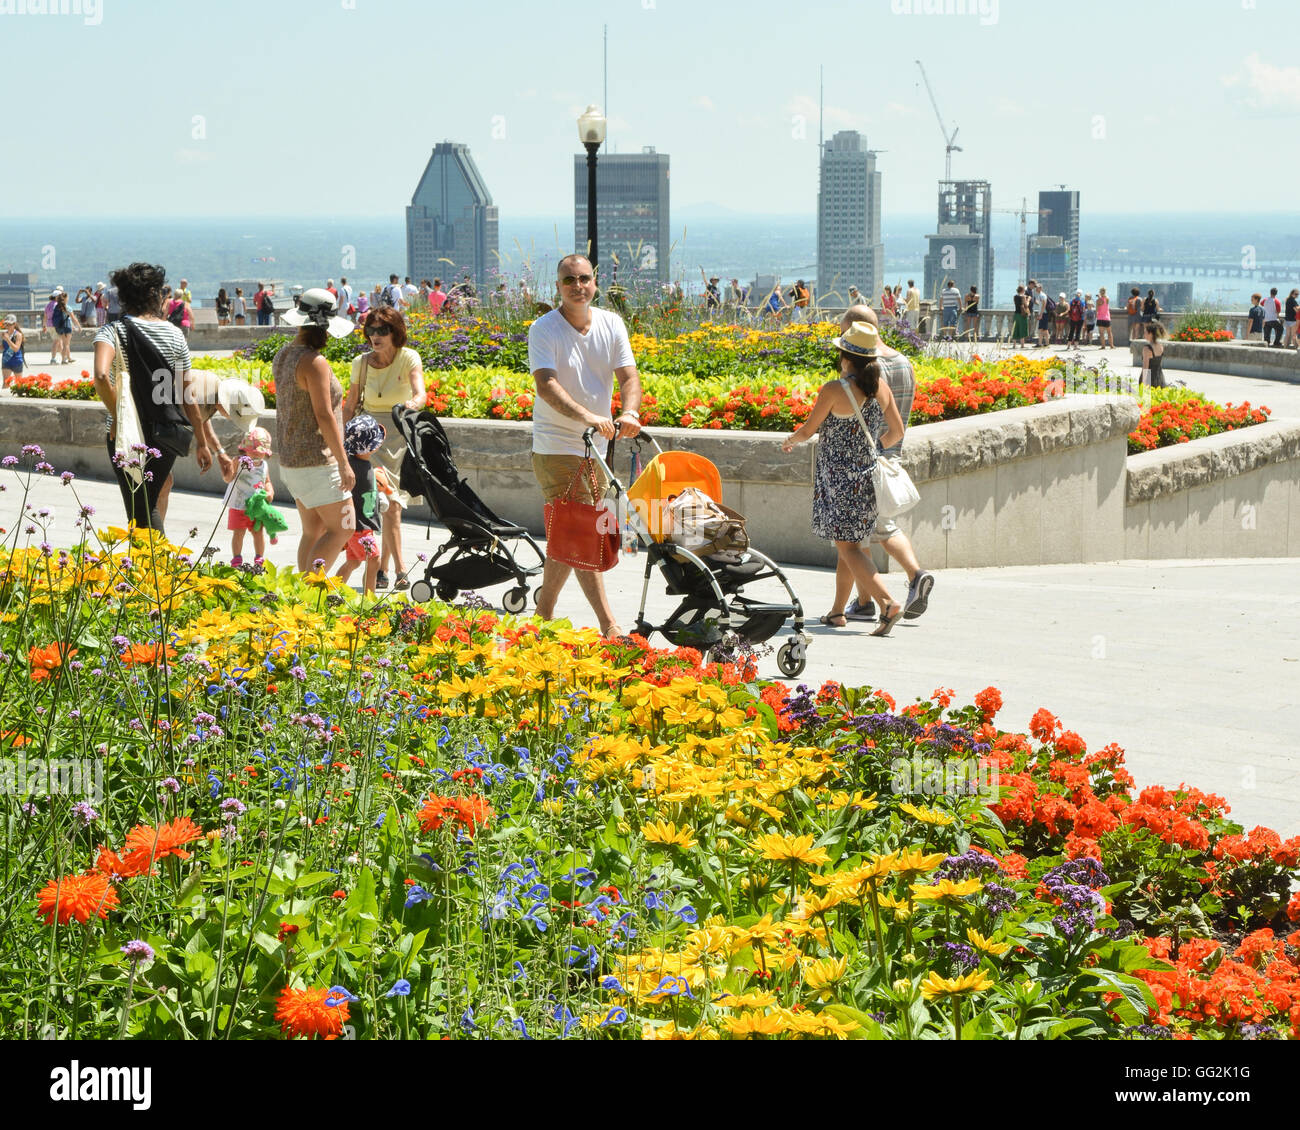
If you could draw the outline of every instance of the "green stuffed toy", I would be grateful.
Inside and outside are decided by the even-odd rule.
[[[259,488],[251,493],[245,504],[244,511],[248,519],[254,523],[255,529],[264,530],[274,537],[288,529],[288,522],[283,516],[268,500],[265,490]]]

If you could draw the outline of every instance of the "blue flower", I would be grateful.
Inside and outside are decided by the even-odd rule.
[[[511,1024],[520,1034],[523,1039],[528,1040],[533,1039],[528,1032],[523,1018],[516,1018]]]
[[[563,1023],[562,1038],[566,1038],[573,1026],[579,1024],[579,1020],[565,1005],[557,1005],[553,1013],[553,1018]]]
[[[569,956],[565,963],[570,967],[581,964],[585,958],[585,970],[590,972],[595,970],[599,962],[599,956],[593,944],[584,949],[578,946],[571,945],[568,947],[570,955],[577,953],[577,957]]]
[[[526,891],[522,892],[523,897],[538,901],[549,899],[550,895],[550,889],[545,883],[537,882]]]
[[[352,1003],[356,1002],[360,999],[351,993],[343,987],[335,985],[331,987],[326,996],[325,1004],[328,1007],[334,1008],[343,1003]]]
[[[695,909],[689,904],[683,904],[683,906],[673,912],[681,921],[687,924],[695,924],[698,920],[698,915]]]
[[[313,692],[309,691],[304,694],[303,701],[304,705],[308,707],[316,705],[321,701],[320,696]]]
[[[433,896],[420,885],[413,885],[408,889],[408,893],[405,902],[405,908],[410,908],[421,902],[431,900]]]
[[[537,917],[537,911],[546,909],[543,904],[537,902],[524,916],[524,920],[533,923],[541,932],[545,932],[548,927],[548,923],[543,919]]]
[[[626,1010],[620,1007],[614,1007],[608,1014],[604,1020],[600,1023],[599,1027],[604,1028],[614,1024],[620,1024],[625,1023],[628,1019],[628,1014]]]
[[[386,819],[386,812],[379,815],[375,821],[373,826],[378,829],[383,827]]]
[[[579,867],[574,870],[562,876],[562,881],[567,881],[575,883],[579,887],[589,887],[595,881],[596,873],[588,868],[583,867]]]
[[[650,891],[644,896],[644,904],[647,909],[652,910],[664,910],[668,909],[665,903],[661,900],[656,892]]]
[[[513,971],[509,979],[512,982],[516,981],[525,977],[525,970],[521,962],[517,960],[513,962]]]
[[[662,978],[660,982],[651,995],[661,995],[670,996],[685,995],[692,999],[695,999],[685,979],[679,976],[668,975]]]
[[[472,1006],[467,1006],[461,1018],[461,1026],[466,1032],[474,1030],[477,1026],[474,1019],[473,1010]]]
[[[393,986],[384,996],[390,998],[396,996],[408,996],[411,991],[411,986],[408,980],[404,979],[398,979]]]
[[[603,989],[623,995],[627,995],[627,990],[624,988],[616,977],[611,974],[601,980],[600,984]]]

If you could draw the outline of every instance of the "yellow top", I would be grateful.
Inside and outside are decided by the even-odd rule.
[[[409,347],[404,347],[397,351],[392,362],[387,367],[378,368],[371,361],[366,376],[363,410],[382,422],[390,420],[393,407],[410,399],[412,395],[410,376],[413,367],[419,364],[419,357],[415,350]],[[359,357],[352,362],[351,375],[353,386],[359,381],[363,359]]]

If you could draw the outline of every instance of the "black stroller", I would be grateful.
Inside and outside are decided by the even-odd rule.
[[[412,495],[423,495],[434,515],[446,526],[452,536],[427,562],[423,579],[413,581],[409,590],[412,601],[423,603],[435,596],[449,603],[463,590],[479,590],[514,579],[515,585],[502,597],[502,607],[511,614],[523,613],[528,604],[528,580],[541,574],[545,555],[525,528],[501,520],[476,494],[456,468],[445,431],[434,412],[411,410],[399,404],[392,409],[392,419],[406,442],[408,454],[402,466],[400,487]],[[525,567],[516,557],[524,541],[537,557],[537,564]]]
[[[721,507],[722,494],[720,474],[712,462],[702,456],[682,451],[664,451],[644,430],[630,441],[637,451],[648,445],[656,454],[632,484],[625,488],[611,470],[614,443],[610,441],[604,457],[592,446],[593,428],[584,433],[589,455],[604,469],[616,496],[627,499],[625,518],[645,552],[646,562],[641,604],[634,630],[647,639],[656,630],[676,646],[689,646],[721,659],[734,642],[752,645],[770,639],[792,618],[792,636],[777,649],[777,666],[786,677],[797,677],[806,667],[806,648],[811,639],[804,631],[803,607],[778,564],[749,545],[742,553],[699,555],[669,539],[663,514],[671,500],[689,487],[701,491]],[[667,595],[683,598],[663,623],[653,624],[644,618],[651,575],[656,566],[665,578]],[[789,602],[763,602],[745,594],[745,586],[773,578],[784,587]]]

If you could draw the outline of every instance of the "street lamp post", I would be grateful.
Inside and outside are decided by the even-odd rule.
[[[578,120],[579,135],[587,153],[588,185],[588,222],[587,226],[588,252],[594,272],[598,272],[597,175],[597,162],[598,152],[606,137],[606,119],[597,106],[590,104]]]

